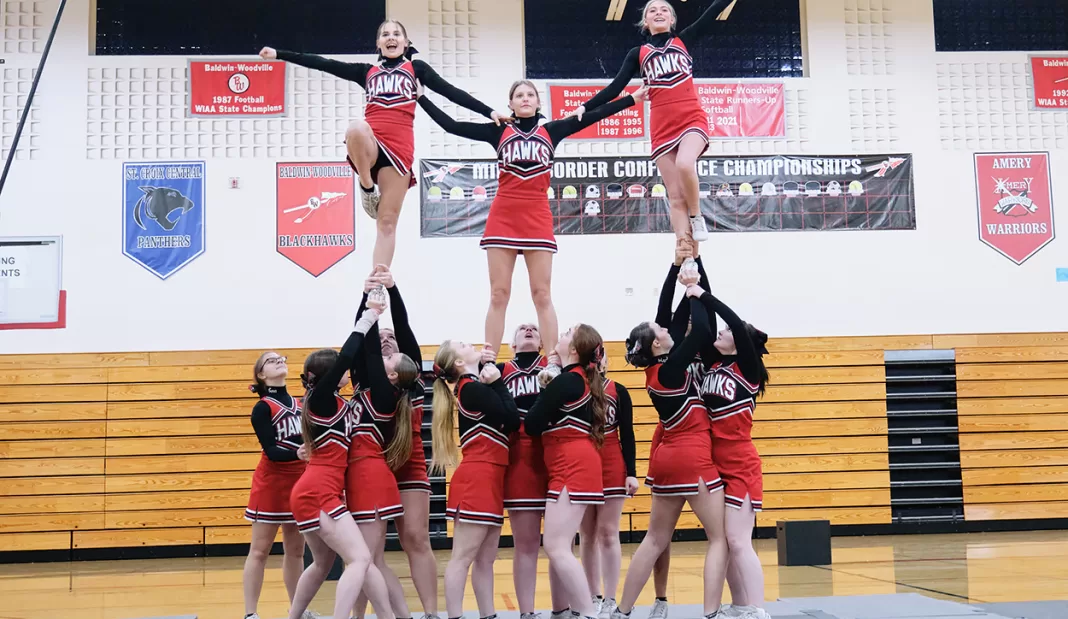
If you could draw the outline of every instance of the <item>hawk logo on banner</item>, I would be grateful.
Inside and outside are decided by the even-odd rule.
[[[999,153],[995,154],[975,154],[975,160],[980,239],[1019,266],[1055,238],[1048,153]]]
[[[203,253],[205,249],[204,162],[168,162],[164,163],[123,163],[124,188],[123,193],[123,253],[162,279],[166,279]]]
[[[355,182],[351,167],[345,163],[277,163],[276,247],[277,251],[316,278],[355,250]]]

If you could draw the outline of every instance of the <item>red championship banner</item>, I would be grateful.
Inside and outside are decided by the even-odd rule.
[[[281,61],[189,61],[189,112],[191,116],[259,117],[268,116],[280,116],[286,114],[286,63]]]
[[[1037,109],[1068,109],[1068,56],[1030,56],[1030,70],[1032,75],[1033,89],[1032,108]]]
[[[699,100],[708,117],[710,138],[782,138],[786,136],[785,118],[784,85],[780,82],[708,82],[699,80],[695,84]]]
[[[1019,265],[1024,262],[1055,238],[1049,162],[1049,153],[980,153],[975,155],[979,233],[981,241]]]
[[[355,250],[355,182],[351,167],[346,163],[277,163],[276,250],[316,278]]]
[[[643,140],[647,138],[645,105],[643,101],[571,136],[569,140],[580,139],[605,141],[624,140]],[[595,84],[549,83],[547,87],[549,92],[551,120],[558,120],[567,116],[605,87],[607,83]],[[640,85],[628,85],[621,96],[634,93]]]

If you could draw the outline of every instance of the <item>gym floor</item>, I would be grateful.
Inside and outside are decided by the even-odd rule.
[[[941,600],[969,604],[1068,599],[1068,531],[974,534],[854,537],[833,539],[833,565],[824,567],[778,567],[775,540],[757,540],[756,547],[764,567],[767,599],[912,593]],[[243,616],[242,587],[243,557],[172,559],[0,565],[0,619],[25,619],[49,616],[75,616],[81,619],[128,619],[196,614],[199,619],[239,619]],[[673,605],[701,604],[704,544],[696,542],[674,543],[668,598]],[[259,612],[264,619],[284,618],[288,605],[280,570],[281,556],[270,557]],[[511,573],[511,549],[501,549],[497,563],[495,588],[499,611],[516,610]],[[390,553],[388,559],[402,581],[418,618],[418,601],[403,553]],[[326,615],[332,611],[334,582],[327,582],[314,601],[311,608]],[[547,561],[543,558],[539,566],[538,608],[548,608]],[[477,615],[473,593],[468,585],[465,607],[469,616]],[[638,601],[639,606],[651,604],[653,595],[651,581]],[[636,546],[624,544],[624,571]],[[443,573],[449,552],[439,550],[439,574]]]

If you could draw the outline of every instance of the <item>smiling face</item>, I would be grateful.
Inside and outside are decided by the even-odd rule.
[[[394,21],[385,21],[380,27],[377,42],[377,46],[380,52],[385,58],[392,59],[401,57],[405,52],[409,44],[405,28],[400,22]]]
[[[519,118],[529,118],[535,116],[540,106],[540,97],[535,87],[529,82],[524,80],[516,83],[511,87],[509,98],[509,106],[512,110],[515,116]]]
[[[674,26],[676,22],[676,15],[672,6],[664,0],[651,0],[644,8],[641,26],[652,34],[658,34],[670,31]]]

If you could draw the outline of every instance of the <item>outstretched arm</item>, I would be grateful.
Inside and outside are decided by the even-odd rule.
[[[442,95],[452,102],[486,117],[490,118],[494,110],[487,105],[475,98],[469,93],[451,84],[443,78],[428,64],[421,60],[414,60],[413,65],[418,80],[427,88]]]
[[[678,36],[688,47],[697,42],[709,33],[711,25],[730,2],[730,0],[715,0],[702,14],[698,19],[680,32]]]
[[[632,96],[628,95],[585,113],[581,120],[576,116],[571,116],[558,120],[546,123],[545,128],[553,141],[554,145],[558,144],[565,138],[579,131],[621,111],[635,104],[635,100]]]
[[[410,326],[406,308],[396,285],[388,288],[390,303],[394,326],[394,332],[399,350],[411,358],[422,370],[422,359],[420,347]]]
[[[667,276],[661,290],[655,323],[663,328],[669,328],[672,321],[672,311],[671,304],[673,300],[676,283],[681,266],[673,263],[669,269]]]
[[[582,105],[583,110],[592,110],[606,104],[619,96],[627,85],[639,72],[639,48],[635,47],[629,51],[618,73],[611,83]]]
[[[731,330],[737,351],[737,361],[744,377],[751,382],[756,383],[761,382],[760,363],[756,349],[745,323],[733,310],[709,292],[705,292],[701,297],[702,304],[715,314],[723,318]]]
[[[345,80],[356,82],[362,87],[366,87],[366,80],[368,72],[372,65],[365,63],[351,63],[328,59],[318,55],[301,53],[284,50],[277,50],[277,59],[325,72]]]
[[[676,388],[684,385],[689,366],[701,350],[711,334],[707,313],[704,306],[699,298],[689,298],[692,321],[692,328],[681,344],[677,345],[671,352],[668,359],[659,369],[658,378],[665,387]]]
[[[633,407],[631,398],[626,388],[622,384],[616,384],[618,406],[617,417],[619,425],[619,438],[628,477],[636,477],[636,445],[633,424]]]
[[[373,324],[377,323],[379,312],[373,309],[367,309],[360,314],[353,330],[342,347],[338,358],[328,371],[322,376],[316,378],[316,384],[308,398],[308,405],[312,413],[323,416],[330,416],[334,415],[335,399],[334,395],[345,372],[352,367],[353,359],[360,351],[365,340],[365,336]]]
[[[371,403],[377,413],[381,416],[391,416],[396,409],[397,401],[395,390],[386,373],[382,356],[380,335],[377,323],[369,329],[364,345],[364,355],[366,362],[368,384],[362,386],[369,390]]]
[[[473,140],[485,142],[496,147],[502,134],[502,127],[498,127],[493,123],[480,123],[458,122],[440,109],[424,95],[417,100],[419,104],[428,115],[446,132]]]

